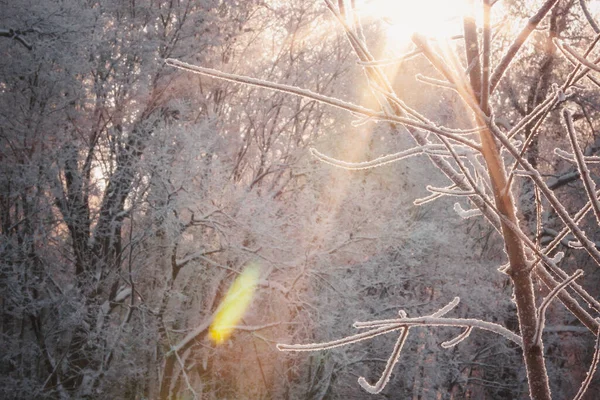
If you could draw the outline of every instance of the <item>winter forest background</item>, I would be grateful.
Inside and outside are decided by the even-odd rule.
[[[444,349],[440,344],[459,335],[458,327],[413,327],[390,378],[379,394],[369,394],[357,383],[359,376],[376,383],[387,363],[399,333],[317,352],[280,352],[275,345],[334,341],[358,332],[354,322],[430,315],[459,296],[460,302],[447,316],[493,322],[520,334],[499,211],[481,201],[494,189],[487,176],[488,168],[469,142],[479,143],[475,113],[465,105],[459,82],[444,74],[446,66],[470,82],[471,96],[485,106],[489,79],[524,27],[532,27],[490,96],[480,120],[510,139],[543,182],[525,167],[513,168],[516,156],[495,139],[509,178],[522,240],[531,267],[538,321],[544,316],[543,357],[553,399],[596,399],[600,391],[600,372],[593,376],[585,394],[580,391],[597,354],[600,272],[595,251],[600,233],[593,211],[600,148],[599,1],[0,0],[0,399],[526,399],[531,397],[522,348],[502,335],[477,329],[459,345]],[[251,304],[233,332],[220,344],[209,337],[210,326],[231,284],[251,264],[260,272]],[[306,89],[384,113],[369,117],[331,106],[320,100],[184,71],[164,61],[170,59],[229,73]],[[431,120],[468,144],[423,130],[423,154],[378,166],[355,164],[415,147],[407,128],[378,118],[382,115],[411,115],[425,125]],[[580,228],[562,232],[567,224],[543,188],[552,192]],[[460,176],[478,180],[455,184],[430,161],[443,160]],[[576,284],[565,284],[557,299],[541,307],[555,286],[582,269]],[[356,51],[366,45],[376,61],[369,64]],[[573,71],[586,74],[564,87]],[[318,154],[345,161],[345,169]],[[526,352],[534,332],[524,334]]]

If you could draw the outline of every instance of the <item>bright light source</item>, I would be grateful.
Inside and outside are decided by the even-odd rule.
[[[465,0],[366,0],[359,5],[359,13],[366,18],[382,19],[389,24],[388,33],[388,39],[392,40],[407,41],[415,31],[431,37],[448,37],[462,33],[462,23],[461,18],[465,11]]]

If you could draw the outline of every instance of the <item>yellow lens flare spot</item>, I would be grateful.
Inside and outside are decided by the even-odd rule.
[[[209,329],[209,338],[217,345],[222,344],[232,333],[235,327],[246,311],[252,300],[260,275],[260,265],[253,263],[246,267],[244,271],[237,277],[229,289],[219,307],[212,323]]]

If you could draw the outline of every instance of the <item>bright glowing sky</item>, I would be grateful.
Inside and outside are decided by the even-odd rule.
[[[462,33],[462,23],[460,19],[465,10],[465,0],[364,0],[358,3],[359,13],[366,19],[372,18],[383,19],[389,23],[388,37],[401,41],[408,41],[413,32],[418,32],[427,36],[442,37],[448,37]]]

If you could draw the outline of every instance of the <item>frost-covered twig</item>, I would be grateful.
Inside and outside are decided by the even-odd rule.
[[[526,126],[544,112],[555,105],[556,102],[564,96],[563,92],[559,88],[555,88],[555,92],[550,95],[541,103],[536,107],[528,114],[517,123],[506,135],[510,140],[517,134]]]
[[[277,344],[277,348],[281,351],[319,351],[359,342],[390,332],[400,330],[400,335],[388,360],[382,375],[375,385],[370,385],[363,376],[359,378],[359,384],[368,392],[374,394],[380,392],[388,382],[393,368],[397,362],[411,327],[418,326],[433,326],[464,327],[465,331],[452,340],[444,342],[442,346],[446,348],[454,346],[466,338],[474,328],[486,330],[496,333],[512,341],[521,347],[524,345],[521,337],[501,325],[476,319],[444,318],[443,316],[458,305],[460,298],[456,297],[449,303],[427,317],[408,318],[403,309],[398,312],[400,318],[362,322],[356,322],[352,325],[358,329],[366,328],[370,330],[333,341],[320,343],[288,345],[284,344]]]
[[[358,382],[360,386],[368,392],[372,394],[376,394],[380,392],[386,385],[388,383],[391,376],[391,373],[395,365],[398,361],[401,351],[405,343],[409,333],[409,327],[402,330],[398,339],[396,342],[392,353],[388,359],[385,369],[380,378],[375,385],[370,385],[364,377],[359,377]]]
[[[589,10],[585,1],[586,0],[580,0],[579,2],[583,12],[588,22],[594,31],[598,34],[600,33],[600,28],[594,19]]]
[[[302,344],[297,344],[291,345],[278,343],[276,346],[279,351],[294,351],[298,352],[307,351],[317,351],[330,349],[354,343],[373,338],[380,335],[403,329],[402,325],[387,324],[379,326],[375,329],[367,331],[340,339],[332,341],[320,343]]]
[[[448,89],[457,90],[457,86],[454,84],[450,82],[425,76],[421,74],[417,74],[415,77],[418,81],[429,84],[435,86]]]
[[[454,205],[454,209],[455,211],[461,218],[466,219],[481,215],[481,210],[477,209],[478,208],[466,210],[462,208],[462,207],[459,203],[455,203]]]
[[[471,325],[470,327],[466,328],[463,332],[454,338],[448,341],[443,342],[440,347],[446,348],[450,348],[456,346],[470,336],[471,333],[473,328]]]
[[[560,291],[572,282],[583,274],[583,270],[579,269],[570,277],[554,288],[543,301],[538,310],[538,321],[537,323],[533,341],[537,345],[541,345],[541,340],[542,334],[545,324],[545,313],[547,308],[553,299],[557,296]]]
[[[560,275],[566,275],[554,262],[554,261],[545,254],[539,251],[538,247],[514,224],[500,213],[490,199],[485,196],[479,187],[475,185],[468,172],[457,157],[455,157],[463,173],[473,188],[489,208],[494,211],[507,227],[512,230],[514,234],[518,236],[523,243],[539,257],[532,265],[536,265],[541,259],[556,273]],[[590,329],[597,325],[591,322],[592,318],[580,305],[566,293],[560,295],[562,301],[569,309],[575,315]],[[588,303],[598,310],[600,310],[600,303],[591,296],[582,288],[578,285],[574,284],[576,290]],[[547,284],[556,286],[552,278],[546,274],[546,270],[540,269],[539,273]],[[448,148],[452,151],[447,142],[444,142]],[[509,273],[508,269],[504,272]]]
[[[562,114],[576,161],[580,176],[592,207],[597,222],[600,223],[600,203],[595,195],[596,189],[595,182],[591,179],[591,175],[586,163],[585,162],[583,153],[577,139],[571,114],[567,109],[564,109]]]
[[[413,205],[417,206],[421,206],[439,198],[443,197],[443,194],[439,193],[434,193],[422,198],[418,198],[413,201]],[[455,188],[458,186],[456,185],[452,185],[448,187],[451,188]]]
[[[370,85],[371,89],[375,90],[382,94],[390,101],[400,107],[400,109],[410,116],[423,123],[437,128],[442,130],[445,132],[462,135],[477,133],[487,128],[484,126],[477,126],[473,128],[462,129],[460,128],[449,128],[444,126],[440,126],[409,106],[395,95],[395,93],[390,93],[381,88],[377,85]]]
[[[333,158],[320,152],[314,148],[310,148],[311,154],[321,161],[334,166],[348,170],[361,170],[379,167],[388,164],[392,163],[433,150],[437,148],[444,148],[440,145],[432,145],[420,146],[415,147],[399,152],[383,156],[370,161],[358,162],[349,162]]]
[[[213,69],[198,66],[174,59],[169,58],[165,60],[166,64],[186,71],[228,81],[259,87],[296,95],[314,100],[338,108],[357,114],[370,117],[373,117],[381,113],[364,107],[338,99],[327,96],[294,86],[267,81],[246,76],[228,73]]]
[[[455,196],[471,196],[476,194],[476,192],[474,191],[452,190],[450,190],[446,188],[442,188],[434,187],[430,185],[427,185],[426,188],[429,191],[433,193],[438,193],[442,195]]]
[[[512,61],[529,36],[535,29],[539,23],[550,10],[557,2],[559,0],[547,0],[538,10],[536,14],[529,19],[526,25],[515,39],[506,53],[498,64],[490,79],[490,93],[491,95]]]
[[[525,171],[529,173],[531,177],[547,199],[565,225],[567,225],[576,238],[580,241],[590,256],[600,265],[600,252],[596,249],[595,244],[591,241],[570,216],[568,212],[560,201],[553,192],[547,185],[538,171],[525,159],[519,156],[519,152],[510,142],[506,137],[493,123],[490,130],[493,134],[518,161]]]
[[[470,326],[480,329],[496,333],[515,343],[522,347],[522,338],[516,334],[501,325],[494,323],[476,319],[464,318],[446,318],[440,317],[426,316],[424,317],[404,318],[375,321],[359,322],[355,322],[354,325],[357,328],[378,328],[380,327],[390,329],[396,327],[431,326],[460,327],[466,328]]]
[[[422,129],[448,138],[479,151],[480,147],[477,143],[440,128],[406,118],[375,111],[364,107],[335,98],[316,93],[312,91],[289,85],[276,83],[240,75],[227,73],[209,68],[201,67],[197,66],[173,59],[166,59],[165,64],[187,71],[220,79],[253,86],[261,87],[296,95],[307,98],[360,115],[373,118],[379,120],[404,125],[411,126],[418,129]]]
[[[366,62],[375,60],[366,47],[364,41],[356,40],[355,35],[348,27],[344,20],[340,16],[336,7],[332,4],[330,0],[324,0],[327,6],[338,20],[341,26],[343,27],[347,37],[357,56],[361,61]],[[466,188],[466,180],[453,167],[449,162],[438,156],[430,156],[432,162],[456,185],[462,188]],[[393,97],[393,89],[386,76],[376,65],[371,67],[365,67],[365,71],[370,78],[376,80],[379,86],[385,89]],[[488,208],[481,199],[477,198],[471,199],[482,212],[496,230],[500,231],[500,223],[497,215]],[[410,126],[406,127],[417,143],[421,145],[428,144],[429,140],[420,132]],[[404,114],[399,108],[398,115]]]
[[[470,175],[466,170],[459,159],[455,157],[464,175],[482,200],[489,208],[495,212],[497,216],[501,219],[508,229],[512,230],[527,247],[536,254],[539,258],[530,265],[535,265],[541,260],[559,275],[566,275],[547,255],[539,251],[538,247],[514,224],[501,214],[491,200],[485,196],[479,187],[475,185]],[[559,295],[561,300],[577,318],[579,318],[584,325],[595,332],[597,324],[593,322],[593,318],[571,297],[566,292]],[[600,303],[591,296],[582,288],[578,285],[574,284],[575,289],[588,303],[598,310],[600,310]],[[549,287],[554,287],[558,285],[550,275],[543,269],[536,269],[537,272]],[[502,272],[509,273],[509,268]],[[444,143],[448,146],[448,142]]]
[[[460,302],[460,297],[457,296],[445,306],[441,308],[437,311],[430,315],[433,317],[441,317],[445,315],[449,312],[453,310]]]
[[[596,371],[596,369],[600,360],[600,328],[596,335],[595,349],[591,364],[586,376],[586,377],[582,383],[578,392],[574,398],[574,400],[581,400],[589,387],[590,384]]]
[[[554,154],[555,154],[561,158],[572,163],[576,163],[577,162],[575,157],[574,154],[568,152],[564,150],[559,148],[555,148],[554,150]],[[591,163],[600,163],[600,156],[585,156],[584,155],[583,160],[586,164]]]
[[[590,69],[586,68],[581,68],[581,64],[577,63],[575,67],[571,72],[565,81],[562,87],[564,91],[568,87],[575,85],[575,84],[589,73]],[[584,53],[582,57],[587,57],[591,52],[595,46],[600,40],[600,34],[598,34],[590,44]],[[600,62],[600,57],[598,57],[592,62],[595,63]]]
[[[567,44],[562,42],[556,38],[554,38],[553,41],[556,46],[564,53],[568,53],[570,56],[574,58],[580,63],[591,70],[596,72],[600,72],[600,66],[599,66],[577,53],[572,47]]]

